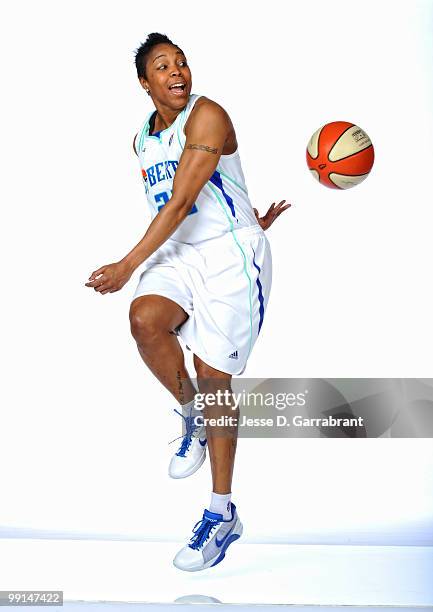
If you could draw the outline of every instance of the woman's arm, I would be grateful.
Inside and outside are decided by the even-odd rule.
[[[119,262],[103,266],[92,273],[86,285],[103,294],[118,291],[129,279],[135,269],[151,255],[171,236],[188,214],[200,192],[217,167],[227,136],[231,128],[231,122],[226,112],[217,104],[209,100],[200,104],[190,116],[186,137],[186,143],[176,171],[173,183],[172,197],[161,209],[149,226],[145,234],[138,244]]]

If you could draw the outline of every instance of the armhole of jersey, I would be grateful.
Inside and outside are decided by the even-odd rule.
[[[183,150],[186,140],[186,135],[184,131],[185,126],[188,119],[196,103],[200,98],[205,96],[199,95],[193,101],[188,111],[188,116],[185,116],[181,122],[180,121],[181,127],[180,131],[178,128],[178,135],[179,143]],[[233,153],[224,155],[222,153],[220,157],[224,159],[229,159],[239,155],[239,144],[236,149]]]
[[[203,97],[202,95],[197,95],[197,96],[192,102],[189,108],[188,109],[187,114],[185,114],[181,122],[181,132],[184,139],[185,142],[186,140],[186,135],[184,130],[185,128],[186,123],[196,103],[199,99]]]
[[[221,154],[221,156],[220,157],[224,159],[229,159],[235,157],[239,155],[239,144],[236,149],[233,153],[229,154]]]

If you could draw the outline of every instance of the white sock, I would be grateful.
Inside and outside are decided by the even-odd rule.
[[[209,508],[210,512],[222,514],[225,521],[231,518],[231,493],[227,494],[220,494],[212,492],[211,499],[210,507]]]
[[[199,410],[194,407],[195,406],[194,399],[192,400],[186,404],[181,405],[182,411],[183,416],[186,417],[193,416],[194,418],[197,417],[203,417],[203,411]],[[203,437],[205,437],[205,434],[203,434]]]

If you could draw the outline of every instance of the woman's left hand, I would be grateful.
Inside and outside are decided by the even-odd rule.
[[[264,216],[260,218],[259,215],[258,210],[254,208],[254,213],[259,224],[263,230],[267,230],[272,224],[278,216],[286,210],[291,207],[291,204],[285,204],[286,200],[283,200],[278,204],[273,203],[268,210]]]

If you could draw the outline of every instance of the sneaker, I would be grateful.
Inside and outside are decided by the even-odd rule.
[[[169,477],[176,479],[185,478],[196,472],[205,461],[207,441],[205,435],[205,427],[194,424],[194,416],[185,416],[177,410],[174,411],[185,420],[186,432],[182,439],[182,442],[178,450],[172,458],[169,465]]]
[[[199,571],[216,565],[222,561],[229,546],[242,535],[243,527],[238,516],[235,505],[231,502],[231,518],[225,521],[222,514],[213,513],[205,509],[202,519],[195,526],[193,530],[193,535],[188,544],[178,552],[173,561],[174,566],[180,570],[189,571]]]

